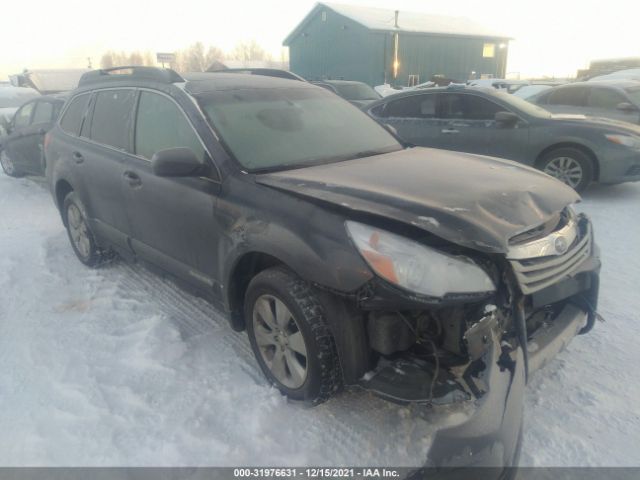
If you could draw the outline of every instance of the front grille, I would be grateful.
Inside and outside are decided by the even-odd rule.
[[[540,257],[510,260],[514,273],[523,293],[528,294],[536,292],[556,283],[572,273],[591,255],[592,239],[590,224],[586,221],[576,226],[578,230],[578,234],[573,242],[563,255],[549,255]]]

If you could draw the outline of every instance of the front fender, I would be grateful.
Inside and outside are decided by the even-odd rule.
[[[223,285],[230,285],[236,267],[244,256],[257,253],[267,255],[286,265],[298,275],[310,283],[343,293],[353,292],[373,278],[373,274],[352,244],[344,225],[344,216],[287,193],[256,184],[248,179],[230,177],[225,183],[216,207],[216,215],[221,233],[217,257],[221,259],[219,277]],[[229,297],[225,294],[226,306],[229,307]]]

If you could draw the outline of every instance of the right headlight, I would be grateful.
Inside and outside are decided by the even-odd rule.
[[[347,221],[346,227],[355,245],[363,257],[375,273],[389,282],[416,293],[434,297],[443,297],[448,294],[481,293],[495,291],[495,284],[483,269],[466,257],[454,257],[430,248],[396,234],[357,222]]]

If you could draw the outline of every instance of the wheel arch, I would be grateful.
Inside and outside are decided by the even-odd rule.
[[[578,150],[587,155],[591,159],[594,170],[593,173],[594,176],[593,181],[599,181],[600,170],[599,161],[596,155],[592,149],[582,144],[569,141],[563,142],[555,143],[543,149],[536,157],[535,164],[536,168],[540,168],[541,162],[546,155],[554,150],[562,148],[573,148]]]
[[[68,194],[74,190],[73,186],[65,179],[61,179],[56,182],[55,187],[55,198],[57,207],[61,212],[64,200]],[[64,215],[63,220],[64,222]]]
[[[284,266],[292,270],[284,261],[272,255],[258,251],[251,251],[243,254],[237,259],[230,270],[226,284],[227,286],[225,299],[230,313],[230,319],[232,328],[237,331],[242,331],[246,328],[244,317],[242,313],[245,295],[248,286],[252,278],[262,271],[275,266]]]
[[[327,324],[335,340],[344,380],[350,384],[354,383],[369,369],[370,351],[366,334],[363,314],[353,305],[328,290],[313,287],[325,311]],[[233,329],[237,331],[242,331],[246,329],[243,308],[246,291],[252,278],[259,273],[269,268],[280,266],[286,268],[295,274],[296,270],[278,257],[259,251],[252,251],[244,254],[237,259],[228,277],[226,301],[230,312],[230,322]]]

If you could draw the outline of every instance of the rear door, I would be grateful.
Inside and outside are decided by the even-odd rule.
[[[122,182],[128,216],[131,222],[132,236],[131,243],[137,254],[200,288],[211,290],[216,276],[217,254],[217,231],[214,219],[214,209],[220,186],[218,177],[215,173],[208,177],[170,178],[157,176],[153,173],[151,159],[156,152],[169,148],[190,147],[201,161],[213,167],[211,160],[199,136],[181,107],[170,97],[160,92],[141,89],[138,101],[134,140],[134,155],[128,156]]]
[[[122,187],[122,181],[125,170],[125,160],[132,150],[131,140],[133,128],[133,115],[136,90],[132,88],[101,89],[94,92],[89,108],[89,113],[82,124],[80,132],[81,141],[76,144],[72,152],[74,166],[82,178],[83,200],[88,208],[92,226],[98,235],[123,249],[128,250],[127,238],[130,234],[129,222],[126,213]]]
[[[45,133],[51,128],[53,120],[55,107],[53,102],[49,100],[36,100],[33,114],[29,127],[25,129],[23,139],[22,152],[26,170],[36,175],[44,175],[44,154],[43,145]]]
[[[395,128],[399,136],[407,142],[414,145],[437,148],[446,148],[441,131],[447,122],[436,117],[436,93],[422,93],[403,97],[389,102],[381,106],[374,108],[371,112],[379,121]]]

